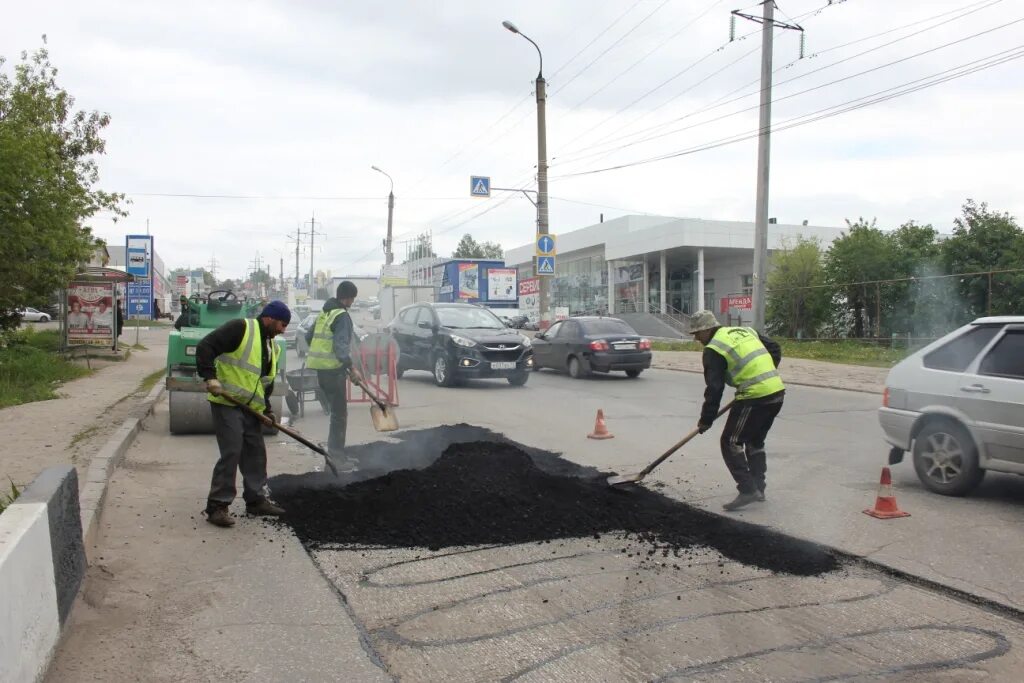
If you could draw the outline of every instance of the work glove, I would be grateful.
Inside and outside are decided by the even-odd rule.
[[[219,380],[215,379],[210,379],[206,381],[206,388],[209,393],[218,396],[222,395],[225,392]]]
[[[703,434],[710,429],[712,425],[710,423],[698,422],[697,429],[699,434]]]
[[[268,408],[263,414],[265,418],[269,419],[272,422],[277,422],[276,416],[271,409]]]

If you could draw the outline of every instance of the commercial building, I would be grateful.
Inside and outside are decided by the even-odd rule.
[[[723,323],[744,324],[752,323],[753,257],[754,223],[746,222],[630,215],[556,235],[556,274],[551,277],[550,307],[567,309],[570,315],[600,312],[610,314],[646,313],[682,318],[704,308],[714,311]],[[769,255],[802,237],[819,239],[824,247],[842,235],[842,228],[771,223],[768,227]],[[507,250],[505,262],[518,270],[520,282],[533,275],[534,243]]]

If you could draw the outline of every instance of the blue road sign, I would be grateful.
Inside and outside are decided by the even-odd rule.
[[[480,176],[470,176],[471,196],[480,197],[490,197],[490,177]]]
[[[152,307],[153,299],[151,282],[147,280],[142,282],[130,283],[127,286],[127,300],[126,315],[132,318],[147,318],[152,317],[153,312]]]
[[[553,235],[542,235],[538,237],[536,244],[538,256],[554,255],[555,251],[555,240]]]
[[[555,273],[556,257],[552,256],[537,256],[537,275],[554,275]]]

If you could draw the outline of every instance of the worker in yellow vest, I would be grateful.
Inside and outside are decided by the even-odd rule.
[[[238,318],[228,321],[204,337],[196,347],[197,371],[206,383],[220,455],[214,468],[206,510],[207,522],[222,527],[234,526],[235,522],[228,509],[236,494],[236,471],[241,470],[247,514],[261,516],[280,516],[285,510],[268,500],[266,450],[262,430],[263,424],[256,416],[232,403],[224,395],[228,395],[276,421],[270,402],[278,367],[280,351],[273,338],[285,331],[291,317],[288,307],[280,301],[272,301],[266,305],[255,319]]]
[[[697,429],[702,433],[709,429],[717,415],[726,383],[737,390],[721,438],[721,450],[726,464],[737,485],[740,494],[722,507],[728,511],[738,510],[752,503],[765,501],[766,469],[765,439],[783,405],[785,387],[777,371],[781,360],[781,346],[751,328],[722,326],[711,311],[704,310],[695,313],[690,322],[690,332],[704,347],[702,359],[706,386],[705,397]]]
[[[347,415],[346,376],[351,375],[358,379],[362,377],[353,366],[352,355],[353,322],[348,310],[352,305],[358,293],[356,285],[347,279],[338,285],[335,297],[327,299],[315,323],[306,333],[306,340],[309,346],[306,367],[317,370],[318,384],[325,395],[330,412],[328,443],[328,454],[340,470],[353,469],[356,463],[347,462],[343,452],[346,443]]]

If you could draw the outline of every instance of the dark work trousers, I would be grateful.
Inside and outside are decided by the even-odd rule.
[[[766,486],[766,465],[765,442],[767,435],[783,405],[783,397],[779,396],[777,401],[766,402],[736,401],[729,413],[721,438],[721,449],[724,460],[741,493],[753,493],[758,490],[764,491]]]
[[[256,503],[267,496],[267,458],[261,423],[255,416],[237,407],[211,403],[215,431],[220,453],[220,457],[214,468],[208,502],[208,510],[229,505],[236,496],[236,470],[241,470],[243,485],[243,498],[247,504]]]
[[[341,454],[345,446],[347,426],[347,407],[346,388],[347,374],[345,370],[317,370],[318,385],[324,393],[330,410],[328,445],[328,451],[332,456]]]

